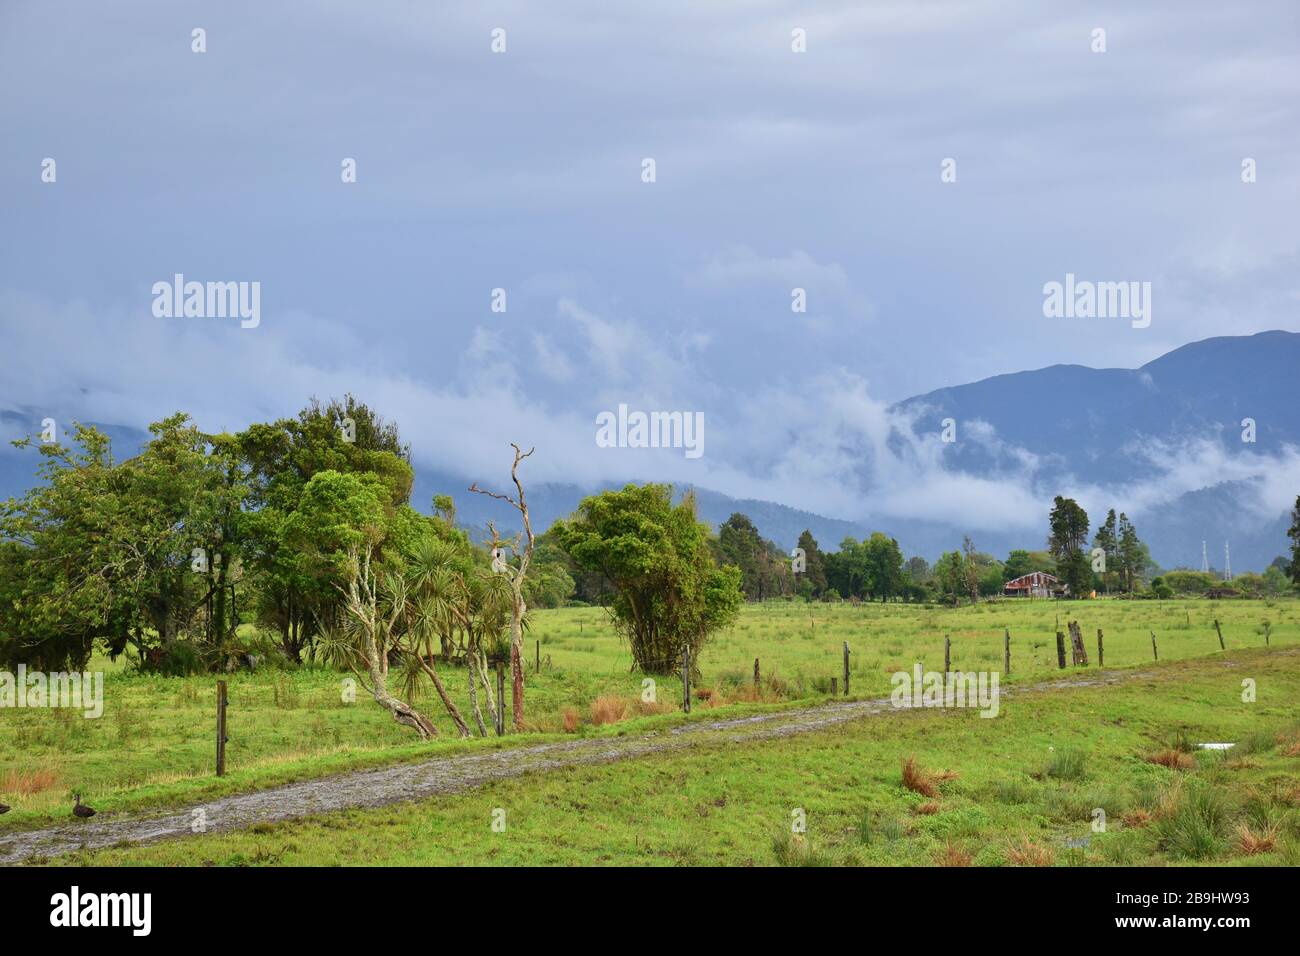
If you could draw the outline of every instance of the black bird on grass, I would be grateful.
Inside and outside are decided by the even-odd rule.
[[[0,804],[0,816],[10,811],[11,807],[4,804]]]
[[[94,816],[96,812],[93,808],[82,804],[80,794],[76,794],[76,801],[72,813],[76,816],[84,819]]]

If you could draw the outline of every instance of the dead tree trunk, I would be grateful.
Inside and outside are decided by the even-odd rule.
[[[511,665],[513,718],[515,729],[522,732],[524,725],[524,673],[522,623],[526,608],[523,593],[523,586],[534,548],[534,537],[523,487],[516,473],[520,462],[532,455],[535,449],[523,453],[519,445],[512,443],[514,458],[511,470],[511,477],[517,491],[517,497],[490,492],[479,488],[475,482],[469,490],[505,501],[520,512],[526,541],[521,552],[519,535],[513,541],[512,550],[519,564],[512,568],[507,564],[503,565],[503,573],[509,574],[512,596],[511,637],[510,661]],[[494,528],[489,524],[492,533],[494,553],[499,550],[499,540]]]

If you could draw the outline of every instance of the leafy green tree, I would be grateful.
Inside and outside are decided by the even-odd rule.
[[[911,581],[917,584],[923,584],[931,579],[932,573],[928,560],[921,556],[913,556],[906,561],[904,567],[904,573]]]
[[[825,555],[824,562],[829,586],[844,598],[860,598],[865,596],[870,571],[868,553],[865,542],[861,542],[851,536],[847,536],[841,541],[839,550]]]
[[[573,517],[555,523],[550,532],[580,568],[601,572],[614,593],[611,609],[614,625],[629,641],[635,666],[646,673],[671,674],[679,666],[683,647],[690,647],[693,663],[712,633],[734,621],[743,598],[739,568],[717,567],[708,546],[709,528],[697,519],[693,495],[673,506],[671,485],[630,485],[584,498]]]
[[[224,439],[204,435],[180,412],[150,426],[151,438],[139,455],[118,464],[112,460],[107,438],[93,428],[77,425],[73,434],[79,453],[58,445],[41,447],[43,484],[5,505],[0,537],[27,549],[28,568],[36,572],[22,597],[22,626],[34,630],[19,641],[43,643],[60,633],[86,651],[95,638],[103,638],[114,657],[132,645],[143,662],[158,663],[173,652],[178,639],[189,632],[202,610],[209,650],[216,649],[234,629],[233,585],[238,541],[237,519],[248,489]],[[11,548],[9,566],[21,563]],[[149,651],[156,643],[162,647],[158,655]]]
[[[732,514],[718,529],[718,547],[723,563],[737,567],[741,573],[741,585],[747,599],[763,600],[763,567],[766,548],[757,529],[746,515],[738,512]]]
[[[824,559],[817,542],[809,529],[805,529],[798,538],[797,547],[803,550],[805,559],[805,569],[802,573],[804,581],[810,584],[812,596],[819,597],[825,592],[827,585],[827,577]]]
[[[1115,509],[1110,509],[1105,520],[1098,528],[1094,536],[1093,545],[1095,549],[1101,549],[1105,557],[1105,570],[1101,575],[1104,588],[1109,593],[1111,576],[1117,572],[1120,566],[1119,543],[1116,514]]]
[[[933,570],[933,579],[939,596],[955,605],[959,603],[962,594],[967,593],[964,556],[958,551],[944,552],[935,564]]]
[[[1049,540],[1049,549],[1057,564],[1059,575],[1069,588],[1072,596],[1076,598],[1083,597],[1090,591],[1092,579],[1091,563],[1085,550],[1089,527],[1087,512],[1073,499],[1056,496],[1049,518],[1050,533]]]
[[[1120,513],[1118,526],[1117,557],[1124,588],[1128,592],[1135,590],[1137,583],[1143,576],[1150,559],[1146,545],[1139,540],[1135,527],[1125,514]]]
[[[295,417],[253,425],[233,438],[246,467],[249,493],[240,536],[244,563],[255,573],[258,620],[279,632],[285,656],[296,662],[316,638],[320,628],[336,625],[342,604],[333,579],[319,563],[310,566],[289,536],[305,532],[300,522],[293,526],[290,519],[299,506],[307,484],[318,473],[329,471],[340,474],[367,473],[380,479],[387,506],[405,511],[404,522],[408,527],[418,524],[408,503],[414,477],[409,461],[409,449],[402,441],[397,427],[349,394],[324,406],[314,400]],[[450,523],[443,514],[444,534],[455,534],[453,506]]]
[[[1265,571],[1263,577],[1264,592],[1271,597],[1281,596],[1291,590],[1293,586],[1285,573],[1275,565],[1270,565]]]
[[[901,594],[904,579],[902,554],[897,541],[881,532],[873,532],[869,539],[863,543],[862,549],[865,565],[864,585],[866,595],[884,602]]]
[[[1035,570],[1029,551],[1020,549],[1010,551],[1007,561],[1003,565],[1003,574],[1004,582],[1010,581],[1030,573]]]
[[[750,519],[742,513],[734,513],[720,526],[714,555],[719,563],[739,567],[742,575],[742,589],[748,599],[760,601],[770,597],[792,592],[793,584],[788,558],[775,544],[762,538]]]
[[[556,608],[564,606],[575,591],[575,583],[570,570],[570,560],[553,537],[548,533],[537,536],[534,554],[524,591],[528,606],[538,608]]]

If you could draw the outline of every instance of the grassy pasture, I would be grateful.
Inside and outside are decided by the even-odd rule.
[[[1294,703],[1300,693],[1300,650],[1252,650],[1159,665],[1149,675],[1116,685],[1033,692],[1006,698],[999,718],[982,720],[974,711],[895,711],[808,735],[746,744],[706,741],[697,749],[600,766],[574,767],[502,781],[455,796],[331,814],[155,845],[74,854],[58,862],[103,865],[855,865],[1300,865],[1300,724]],[[905,787],[902,764],[912,757],[931,795]],[[1239,681],[1248,674],[1259,683],[1258,701],[1242,702]],[[1192,741],[1237,741],[1228,753],[1196,750]],[[805,814],[806,833],[791,833],[795,811]],[[1105,832],[1093,831],[1096,807],[1105,811]],[[497,810],[505,810],[505,831],[492,829]]]
[[[172,678],[132,674],[98,659],[93,666],[106,668],[104,716],[87,721],[74,711],[0,709],[0,799],[15,809],[0,820],[0,830],[65,820],[73,791],[104,812],[193,800],[348,769],[466,749],[506,746],[520,737],[458,742],[434,698],[421,701],[443,732],[439,740],[422,745],[359,692],[356,703],[343,702],[340,674],[314,667],[230,675],[230,737],[227,778],[213,778],[214,677]],[[944,634],[952,637],[954,669],[1001,671],[1003,628],[1012,632],[1012,684],[1054,676],[1056,617],[1080,620],[1094,668],[1096,627],[1104,628],[1107,668],[1128,667],[1151,662],[1149,630],[1157,632],[1162,663],[1220,654],[1212,619],[1220,618],[1228,651],[1263,647],[1266,621],[1274,649],[1300,644],[1300,601],[1111,601],[1076,602],[1002,602],[955,609],[901,605],[830,605],[777,602],[745,608],[736,625],[718,636],[701,657],[702,686],[713,691],[712,699],[698,704],[691,719],[821,698],[829,691],[829,678],[840,673],[843,641],[850,644],[853,697],[882,696],[889,691],[888,675],[921,660],[928,669],[942,668]],[[532,739],[566,732],[566,719],[576,733],[618,732],[680,720],[680,680],[657,677],[658,708],[637,707],[644,675],[630,672],[630,655],[599,608],[536,612],[529,637],[528,720]],[[603,696],[626,701],[628,720],[603,729],[592,726],[594,703]],[[467,707],[464,671],[447,668],[443,677]],[[757,695],[751,686],[754,657],[760,658],[765,683]],[[535,642],[541,640],[542,673],[531,673]]]

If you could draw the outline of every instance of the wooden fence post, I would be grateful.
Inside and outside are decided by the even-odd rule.
[[[949,635],[945,635],[945,643],[944,672],[946,676],[950,671],[950,656],[951,643]]]
[[[843,673],[844,695],[849,696],[850,678],[850,652],[848,643],[845,641],[843,647]]]
[[[831,696],[837,696],[838,692],[838,677],[831,677]]]
[[[1226,650],[1219,620],[1214,618],[1214,623],[1220,644],[1221,650]]]
[[[683,704],[683,708],[684,712],[689,714],[691,705],[690,698],[690,654],[689,645],[684,645],[682,655]]]
[[[540,640],[536,640],[536,672],[540,674],[541,669],[540,646]]]
[[[1067,626],[1070,634],[1072,653],[1072,666],[1088,666],[1088,661],[1080,626],[1077,621],[1070,621]]]
[[[1056,638],[1058,662],[1058,669],[1065,669],[1066,665],[1065,660],[1065,651],[1064,634],[1058,629],[1056,632]]]
[[[1010,640],[1009,629],[1004,629],[1004,674],[1011,674],[1011,661]]]
[[[1103,630],[1099,627],[1097,631],[1098,663],[1099,668],[1104,666]]]
[[[1271,623],[1266,621],[1263,626],[1264,628],[1264,634],[1266,646],[1267,648],[1269,645],[1271,629]]]
[[[225,752],[227,740],[227,711],[228,707],[227,682],[220,679],[217,683],[217,715],[216,738],[216,776],[224,776],[225,768]]]
[[[1150,630],[1153,653],[1153,659],[1158,660],[1158,652],[1156,636],[1153,630],[1151,632]]]
[[[758,657],[756,657],[754,662],[753,677],[753,681],[756,688],[760,686],[760,663]]]

